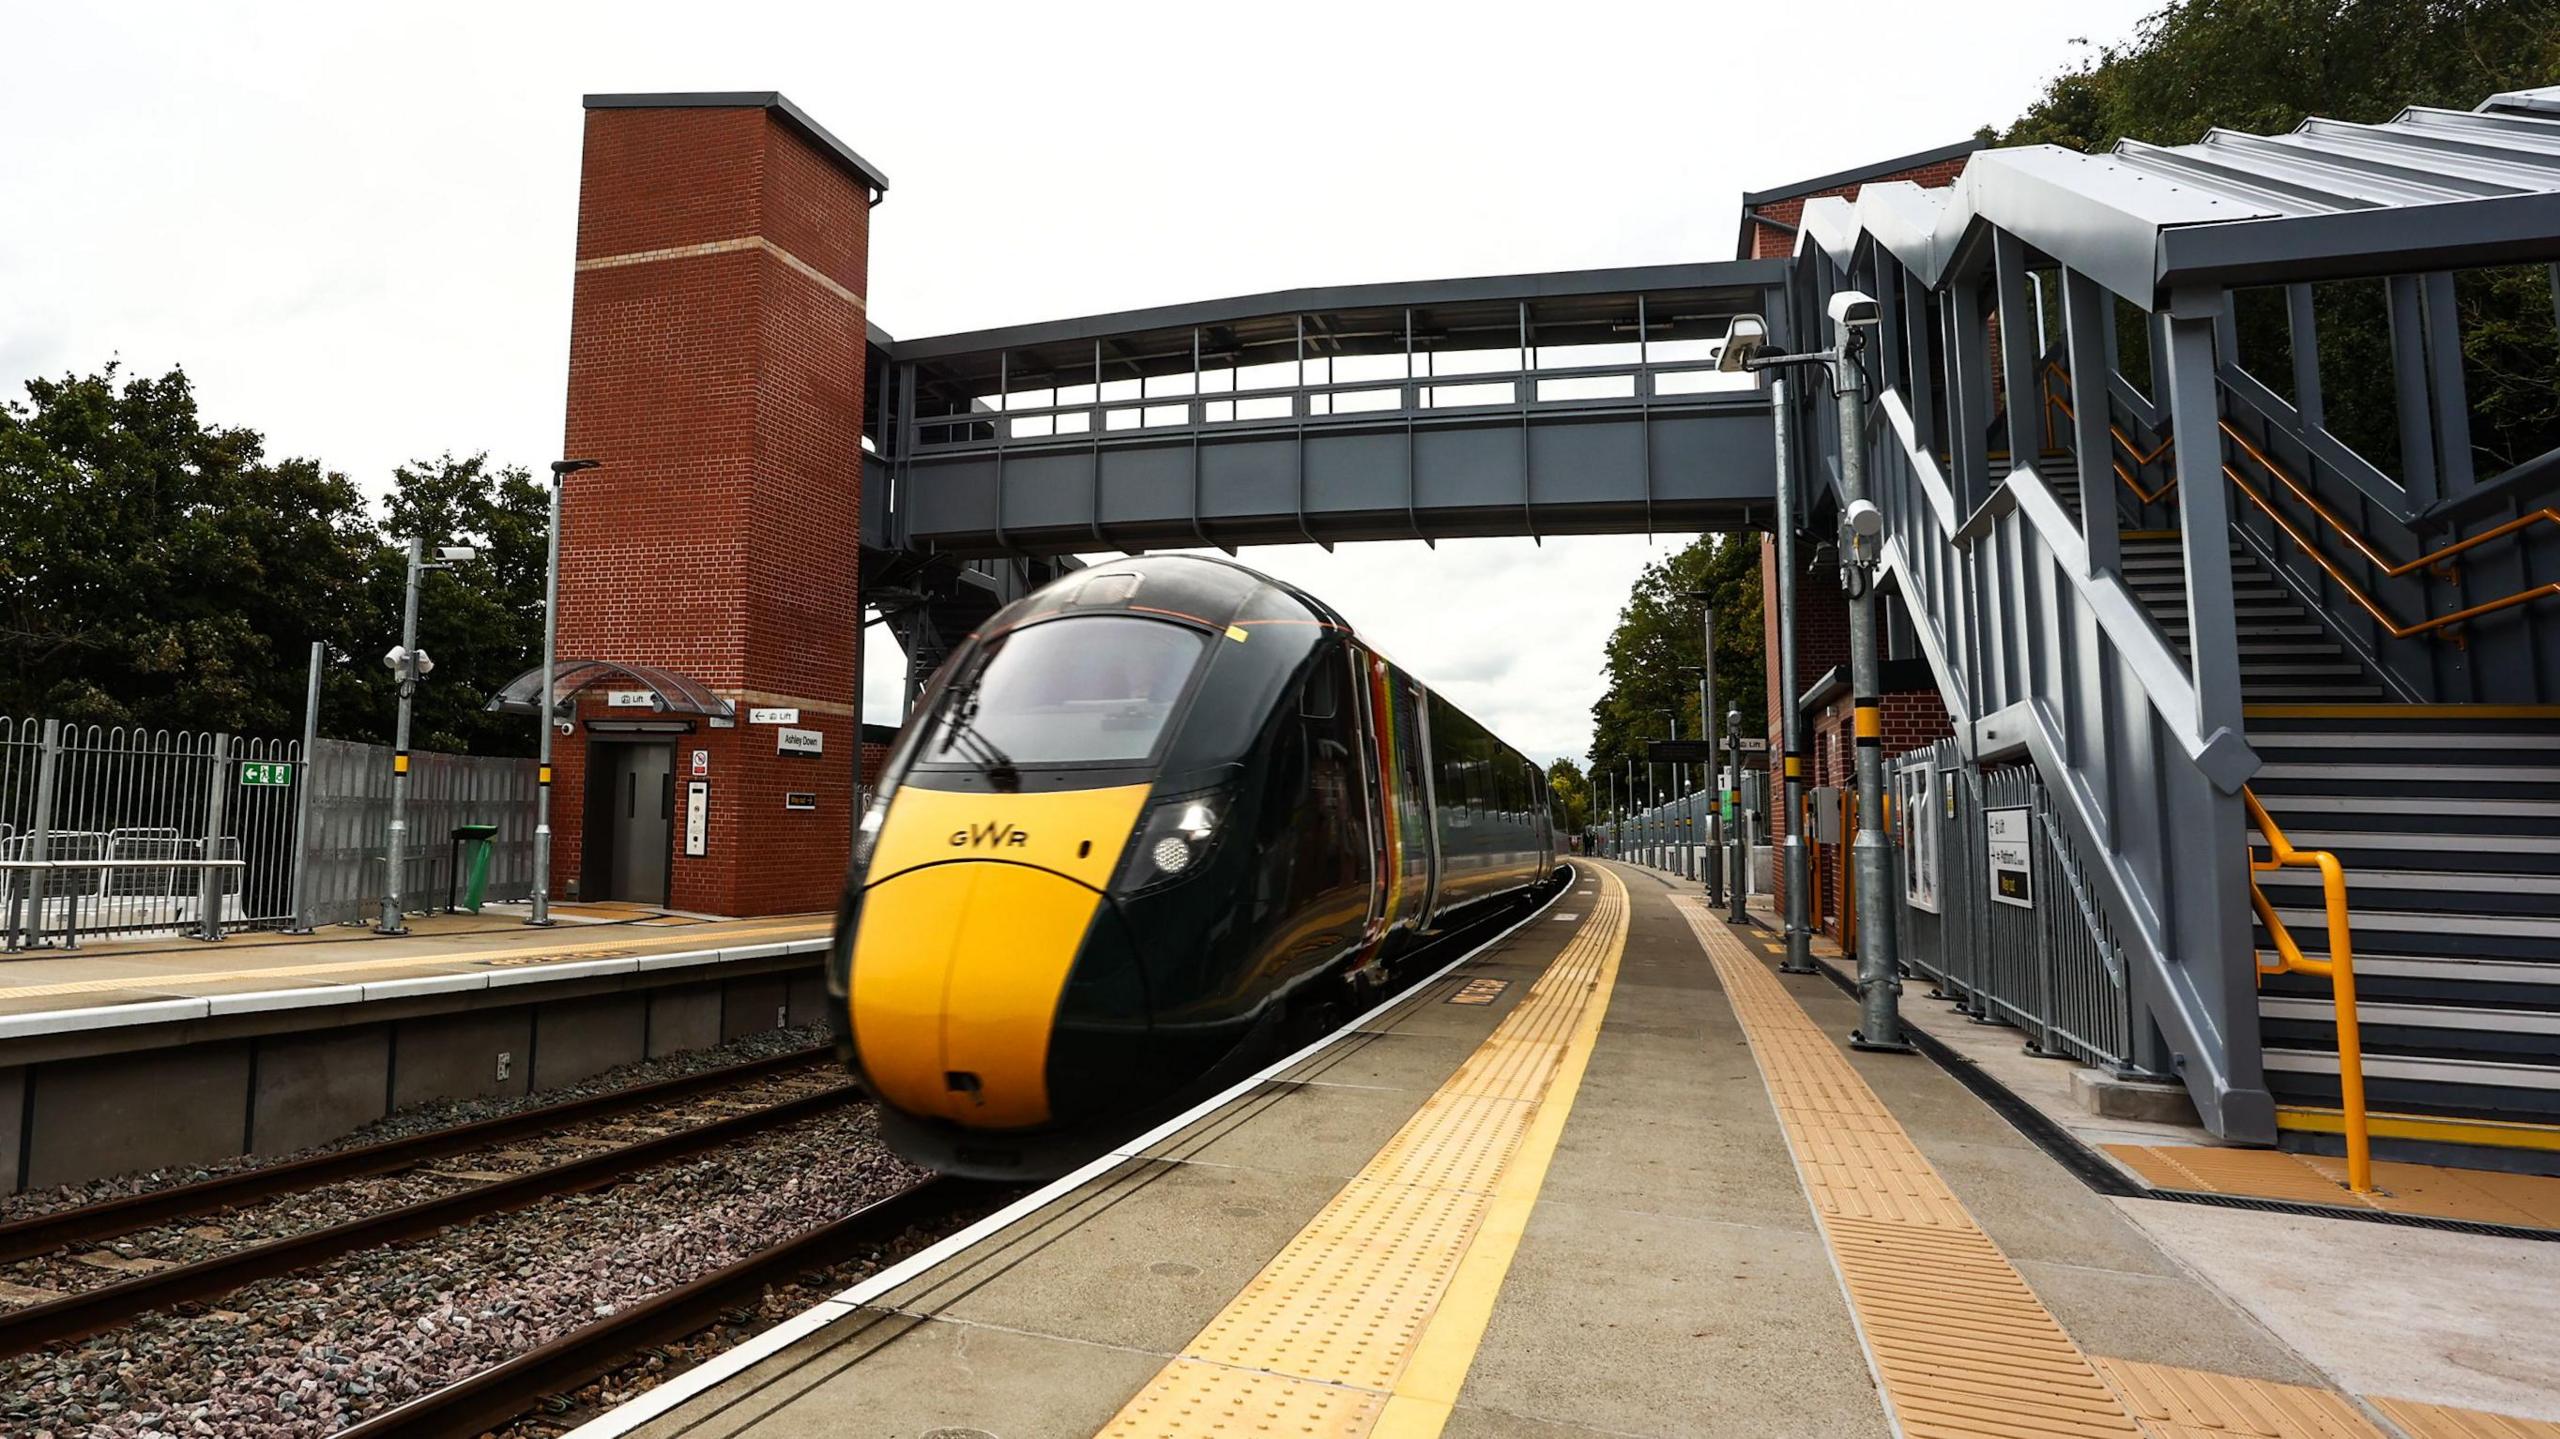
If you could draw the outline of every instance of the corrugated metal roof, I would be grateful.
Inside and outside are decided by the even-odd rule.
[[[2274,218],[2560,191],[2560,87],[2499,96],[2471,113],[2412,106],[2387,123],[2369,125],[2314,117],[2281,137],[2216,129],[2194,144],[2164,147],[2130,140],[2119,143],[2110,157],[2119,166],[2270,210]]]
[[[2314,118],[2279,136],[2218,129],[2191,144],[2167,146],[2127,140],[2105,155],[2085,155],[2050,145],[1977,152],[1953,187],[1925,193],[1907,185],[1870,184],[1854,205],[1830,199],[1807,202],[1798,239],[1845,264],[1861,243],[1880,245],[1933,285],[1956,254],[1969,227],[1987,221],[2130,297],[2148,297],[2169,284],[2260,283],[2291,272],[2305,278],[2560,258],[2560,86],[2500,94],[2470,112],[2413,105],[2380,125]]]

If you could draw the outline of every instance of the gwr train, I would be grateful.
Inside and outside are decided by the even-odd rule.
[[[1077,571],[1002,610],[943,665],[887,766],[859,829],[829,967],[840,1052],[877,1098],[884,1134],[901,1153],[945,1171],[1013,1179],[1048,1175],[1244,1069],[1278,1040],[1314,1033],[1373,998],[1422,936],[1549,882],[1557,861],[1546,778],[1530,761],[1363,643],[1337,612],[1299,589],[1224,560],[1155,555]]]

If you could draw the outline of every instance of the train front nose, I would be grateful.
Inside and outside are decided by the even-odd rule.
[[[979,1129],[1025,1129],[1071,1117],[1095,1087],[1096,1029],[1135,1039],[1147,1030],[1145,987],[1124,927],[1102,891],[1145,795],[1145,788],[1066,792],[1035,796],[926,791],[910,787],[898,793],[885,823],[871,881],[864,893],[853,943],[848,988],[854,1046],[862,1072],[880,1099],[904,1113]]]

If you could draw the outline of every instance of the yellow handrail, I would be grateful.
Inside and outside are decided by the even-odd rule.
[[[2430,567],[2450,581],[2452,557],[2541,522],[2560,526],[2560,508],[2544,507],[2402,562],[2388,558],[2226,418],[2220,418],[2219,430],[2331,529],[2337,532],[2387,578],[2399,578]],[[2497,599],[2413,624],[2402,624],[2382,609],[2366,590],[2329,559],[2314,541],[2278,512],[2269,497],[2250,484],[2232,465],[2221,464],[2223,474],[2394,639],[2441,633],[2465,621],[2543,598],[2560,596],[2560,581],[2545,582]],[[2146,454],[2112,421],[2109,432],[2139,467],[2150,464],[2171,448],[2176,436],[2166,436]],[[2150,493],[2111,454],[2108,462],[2116,475],[2144,504],[2155,503],[2175,488],[2174,474]],[[2048,410],[2059,407],[2066,416],[2075,415],[2066,398],[2047,389]],[[2071,376],[2058,362],[2047,361],[2045,371],[2068,385]]]
[[[2332,990],[2350,1190],[2360,1195],[2374,1192],[2353,971],[2346,884],[2341,864],[2330,852],[2296,850],[2251,790],[2244,787],[2243,795],[2251,821],[2266,840],[2270,858],[2260,861],[2253,845],[2250,855],[2252,905],[2274,942],[2279,962],[2273,966],[2257,963],[2258,975],[2291,972],[2329,978]],[[2306,957],[2254,876],[2281,868],[2315,868],[2321,876],[2330,957],[2318,960]]]

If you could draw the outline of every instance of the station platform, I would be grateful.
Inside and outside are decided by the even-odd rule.
[[[78,949],[39,949],[0,955],[0,1038],[166,1022],[171,1019],[317,1006],[643,970],[677,963],[710,963],[821,949],[833,928],[829,914],[719,920],[634,906],[557,906],[551,928],[531,928],[508,913],[412,915],[406,936],[382,936],[361,928],[334,926],[303,935],[251,932],[212,942],[175,937],[89,943]]]
[[[581,1082],[616,1066],[716,1046],[757,1031],[825,1023],[820,956],[831,938],[831,915],[715,920],[636,907],[558,906],[552,928],[526,927],[522,911],[412,917],[403,937],[338,926],[309,935],[237,934],[218,943],[167,937],[13,953],[0,961],[0,1194],[253,1155],[286,1154],[339,1138],[398,1110],[435,1101],[519,1097]]]
[[[1568,1435],[1955,1435],[2559,1436],[2560,1244],[2098,1194],[1927,1058],[1851,1051],[1852,1001],[1822,977],[1779,976],[1756,928],[1728,926],[1693,895],[1642,869],[1589,860],[1547,910],[1293,1064],[575,1431],[576,1439],[754,1436]]]

